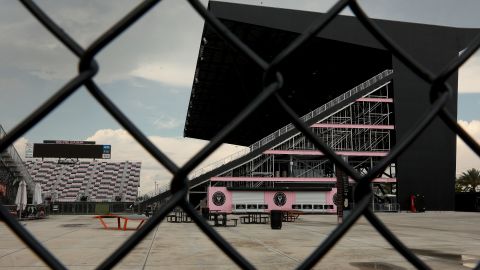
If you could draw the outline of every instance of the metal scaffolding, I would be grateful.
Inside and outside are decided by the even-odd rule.
[[[393,90],[389,82],[368,95],[359,99],[329,116],[311,125],[311,129],[318,138],[323,141],[339,154],[348,157],[349,164],[362,174],[366,174],[384,156],[388,153],[394,144],[395,132],[393,109]],[[316,186],[332,187],[336,181],[334,164],[318,150],[314,146],[303,134],[299,132],[285,140],[261,155],[237,167],[223,173],[218,177],[251,177],[253,181],[216,181],[212,180],[211,185],[216,186],[225,186],[231,188],[250,188],[255,189],[270,188],[292,184],[284,179],[277,181],[266,181],[267,178],[314,178],[322,179]],[[396,176],[395,163],[392,163],[379,178],[383,179],[382,183],[373,183],[379,193],[375,198],[392,194],[396,188]],[[315,181],[310,180],[304,183],[300,180],[295,179],[295,185],[314,186]]]

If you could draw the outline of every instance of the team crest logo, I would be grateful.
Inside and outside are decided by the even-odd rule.
[[[277,192],[274,196],[273,198],[275,205],[280,206],[286,205],[285,204],[287,200],[287,198],[285,194],[286,193],[281,192]]]
[[[224,193],[220,191],[218,191],[214,193],[212,197],[212,202],[213,200],[214,205],[218,206],[222,206],[225,202],[226,199]]]

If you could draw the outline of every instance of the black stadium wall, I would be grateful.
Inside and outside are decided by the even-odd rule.
[[[396,142],[407,135],[413,126],[430,107],[430,87],[386,49],[367,31],[355,17],[337,16],[315,39],[295,53],[280,68],[285,78],[285,86],[281,93],[300,116],[325,103],[336,93],[343,92],[386,69],[393,69],[394,103]],[[209,25],[205,23],[198,62],[183,136],[209,140],[240,111],[261,89],[262,71],[223,41]],[[408,210],[410,194],[425,195],[426,210],[454,210],[454,184],[456,164],[456,137],[438,117],[396,161],[398,182],[397,193],[401,209]],[[211,1],[208,8],[216,16],[244,42],[266,60],[270,60],[297,36],[308,27],[313,20],[324,15],[318,13]],[[465,29],[381,20],[373,20],[377,25],[420,63],[436,74],[463,50],[478,31],[477,29]],[[274,101],[269,101],[265,106],[248,119],[248,123],[243,124],[237,133],[228,138],[227,143],[246,145],[253,143],[288,123]],[[457,115],[457,88],[458,74],[454,73],[448,81],[455,92],[448,104],[448,109],[452,115]]]

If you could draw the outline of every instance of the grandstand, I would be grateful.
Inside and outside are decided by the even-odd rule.
[[[277,92],[297,115],[306,115],[304,121],[316,135],[362,174],[367,172],[400,141],[408,136],[412,127],[431,105],[430,86],[374,38],[357,19],[347,16],[337,16],[328,26],[276,67],[281,71],[284,80],[282,89]],[[234,213],[237,205],[262,211],[278,208],[271,203],[275,193],[295,204],[286,203],[282,209],[301,209],[312,213],[316,204],[319,210],[330,212],[336,183],[345,181],[333,164],[311,145],[295,128],[275,99],[268,99],[258,108],[233,132],[224,139],[224,143],[250,146],[247,150],[191,173],[189,184],[189,202],[196,206],[207,197],[209,208],[231,208]],[[200,44],[198,60],[184,130],[184,137],[211,140],[260,93],[264,77],[264,71],[224,41],[209,24],[205,24]],[[409,209],[412,195],[423,195],[428,210],[454,210],[454,196],[456,135],[436,116],[411,146],[404,150],[372,184],[375,195],[371,204],[389,205],[402,210]],[[316,19],[329,19],[325,14],[303,11],[214,1],[210,1],[208,8],[229,30],[266,61],[271,61]],[[429,70],[438,72],[464,49],[477,30],[381,20],[372,20]],[[369,86],[349,97],[346,91],[383,71],[388,71],[380,80],[384,90]],[[457,115],[457,87],[458,73],[453,73],[448,80],[453,95],[444,108],[453,116]],[[172,194],[168,190],[143,203],[162,202]],[[347,194],[349,202],[355,185],[351,183]],[[309,119],[309,114],[316,114],[318,109],[321,114]],[[315,200],[306,197],[316,191]],[[379,93],[370,92],[375,89],[383,91]]]
[[[29,194],[33,194],[35,184],[40,183],[42,190],[42,197],[53,202],[73,202],[77,201],[100,202],[132,202],[136,200],[140,181],[141,162],[123,161],[99,161],[94,159],[110,158],[111,145],[97,145],[93,142],[83,141],[44,141],[43,144],[29,144],[26,151],[27,161],[23,161],[13,145],[9,146],[0,156],[0,201],[5,204],[13,204],[17,188],[17,184],[24,179],[29,190]],[[0,125],[0,139],[6,134]]]
[[[41,184],[44,198],[50,198],[52,202],[65,202],[80,201],[103,202],[131,202],[136,200],[140,179],[141,162],[122,161],[118,162],[90,161],[81,161],[70,163],[60,163],[54,160],[27,160],[26,165],[34,181]]]
[[[257,148],[266,148],[254,157],[240,157],[237,161],[244,160],[240,166],[234,166],[219,175],[200,182],[192,181],[191,187],[199,186],[203,183],[210,182],[207,188],[208,209],[229,212],[239,212],[265,210],[299,210],[312,213],[335,213],[337,209],[334,197],[339,193],[337,184],[338,172],[333,163],[314,147],[310,141],[291,124],[289,124],[250,146],[250,153]],[[361,173],[365,173],[385,156],[391,148],[395,129],[391,112],[393,107],[393,93],[391,85],[393,70],[386,70],[379,74],[305,115],[301,119],[310,125],[314,134],[331,147]],[[385,210],[394,211],[399,209],[395,196],[396,184],[395,163],[392,163],[383,174],[374,180],[374,186],[378,192],[374,198],[373,205],[378,209],[382,206]],[[347,185],[347,190],[342,192],[346,197],[346,208],[353,200],[351,189]],[[349,100],[353,100],[332,114],[332,108]],[[224,196],[223,201],[215,201],[215,196]],[[281,205],[274,200],[281,195]],[[208,174],[208,170],[204,167],[200,173]]]
[[[97,144],[93,141],[44,140],[43,143],[27,144],[26,157],[27,157],[26,166],[34,181],[42,186],[43,197],[52,202],[73,202],[77,201],[100,202],[131,202],[136,200],[139,184],[141,163],[128,161],[109,162],[100,160],[111,158],[111,145],[105,145]]]

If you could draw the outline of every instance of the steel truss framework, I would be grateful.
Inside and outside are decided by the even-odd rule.
[[[328,117],[321,120],[311,126],[312,131],[318,139],[324,142],[334,150],[346,156],[349,164],[363,175],[380,162],[382,156],[386,155],[394,143],[391,139],[395,137],[393,110],[393,88],[389,83],[372,93],[352,103]],[[288,177],[297,186],[302,185],[312,187],[315,183],[321,187],[333,187],[335,182],[335,165],[327,156],[323,155],[303,133],[299,132],[257,157],[212,179],[211,185],[232,188],[257,189],[269,189],[288,186],[283,180],[273,181],[269,178]],[[395,195],[396,176],[395,163],[391,163],[380,177],[391,179],[382,181],[389,183],[373,184],[381,187],[376,189],[380,192],[379,196],[373,197],[376,203],[380,197],[388,195]],[[297,181],[308,178],[308,182]]]

